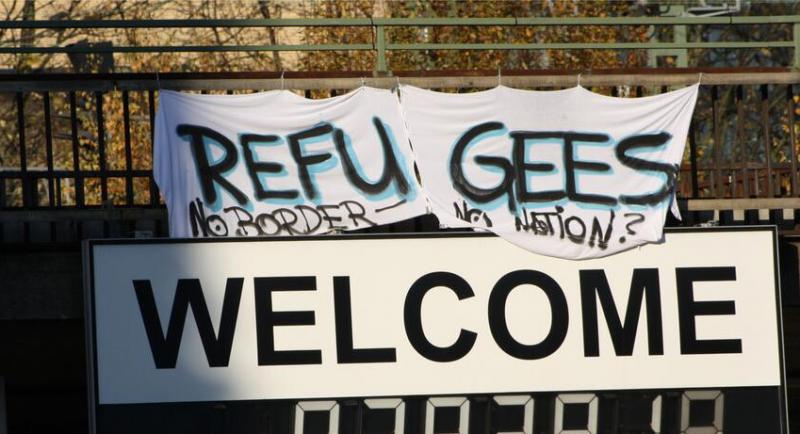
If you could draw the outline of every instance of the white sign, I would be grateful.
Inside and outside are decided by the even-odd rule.
[[[774,229],[753,229],[668,231],[666,244],[647,246],[607,258],[575,262],[530,254],[490,235],[412,235],[399,238],[346,236],[323,238],[259,240],[164,240],[92,241],[88,248],[92,341],[99,404],[424,395],[592,390],[774,386],[782,384]]]
[[[661,241],[667,211],[671,206],[676,217],[675,184],[699,87],[694,85],[673,92],[642,98],[617,98],[604,96],[579,87],[556,91],[524,91],[501,86],[481,92],[458,94],[439,93],[408,86],[401,86],[401,102],[422,178],[422,185],[439,220],[447,226],[483,228],[531,251],[552,256],[576,259],[606,256],[644,243]]]
[[[363,87],[346,95],[322,100],[307,99],[286,91],[236,95],[199,95],[161,90],[155,132],[154,175],[169,210],[170,235],[174,237],[305,235],[366,228],[411,218],[426,213],[426,203],[414,173],[412,156],[396,97],[387,90]]]

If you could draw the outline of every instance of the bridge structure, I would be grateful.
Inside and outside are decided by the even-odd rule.
[[[154,117],[160,90],[234,94],[286,88],[313,98],[334,96],[364,85],[391,89],[399,83],[448,92],[468,92],[501,85],[526,89],[558,89],[579,85],[614,96],[645,96],[700,82],[701,88],[678,181],[678,200],[684,219],[667,222],[672,227],[747,225],[775,225],[779,229],[784,339],[790,416],[795,427],[800,425],[796,410],[800,404],[800,274],[798,270],[800,236],[800,173],[798,166],[800,55],[800,15],[755,17],[479,18],[354,18],[350,19],[25,21],[0,22],[0,29],[97,29],[227,27],[235,28],[340,27],[371,30],[370,43],[257,45],[137,46],[96,45],[0,47],[0,54],[83,54],[111,56],[127,53],[271,52],[315,53],[325,51],[374,53],[374,68],[366,71],[126,72],[86,73],[51,71],[0,74],[0,106],[6,114],[2,129],[7,139],[0,164],[0,334],[3,344],[0,369],[0,433],[36,433],[48,431],[83,432],[88,428],[80,241],[91,238],[168,237],[166,210],[153,180],[151,150]],[[434,50],[505,51],[657,50],[669,53],[758,50],[778,53],[776,62],[760,66],[699,66],[580,70],[522,69],[401,71],[392,69],[393,52]],[[651,26],[655,27],[774,26],[785,28],[783,40],[595,42],[504,43],[393,42],[393,29],[437,26],[522,28],[532,26]],[[369,229],[370,233],[438,231],[438,222],[430,215],[410,221]],[[214,407],[224,427],[230,424],[225,406]]]

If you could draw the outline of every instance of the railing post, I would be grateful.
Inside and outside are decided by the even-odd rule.
[[[770,105],[769,100],[769,84],[763,84],[760,86],[761,96],[761,119],[763,127],[763,143],[765,156],[766,170],[766,191],[767,197],[774,197],[774,189],[772,161],[772,143],[770,131],[770,126],[769,109]],[[756,171],[755,181],[757,187],[759,184],[758,172]]]
[[[800,69],[800,23],[793,23],[793,33],[794,55],[794,60],[793,67],[796,69]]]
[[[742,184],[742,197],[750,197],[750,177],[748,167],[750,160],[750,150],[747,143],[745,127],[746,117],[744,111],[744,90],[742,85],[737,85],[735,89],[735,94],[734,98],[736,107],[736,129],[735,136],[738,143],[741,166]],[[732,197],[735,197],[735,184],[732,182]],[[734,149],[731,149],[731,156],[735,155]],[[758,191],[757,182],[756,183],[756,195]]]
[[[790,150],[791,164],[791,173],[790,175],[792,192],[792,196],[796,196],[800,195],[798,191],[798,164],[796,127],[795,112],[796,106],[794,102],[794,92],[793,85],[789,84],[787,87],[787,107],[789,115]]]
[[[688,138],[690,151],[691,185],[693,199],[699,199],[699,174],[697,161],[698,157],[697,147],[695,135],[695,122],[690,121],[689,132]]]
[[[652,67],[658,67],[658,58],[661,57],[675,56],[676,60],[674,67],[688,68],[688,50],[685,48],[675,48],[673,49],[650,49],[647,51],[648,55],[648,64]],[[673,25],[673,42],[677,44],[687,44],[687,29],[686,25]],[[672,5],[667,7],[666,11],[661,16],[681,16],[684,12],[686,8],[682,5]],[[651,26],[651,32],[655,35],[655,26]],[[659,42],[655,36],[651,39],[651,42]]]
[[[375,47],[377,59],[376,60],[376,72],[383,73],[387,71],[386,51],[385,28],[383,25],[375,25],[374,27],[376,35],[375,40]]]

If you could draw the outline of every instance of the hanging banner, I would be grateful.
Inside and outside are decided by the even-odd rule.
[[[426,203],[414,174],[412,156],[396,96],[386,90],[363,87],[344,95],[320,100],[305,99],[286,90],[240,95],[202,95],[161,91],[155,129],[154,176],[168,207],[170,235],[174,237],[304,235],[366,228],[411,218],[426,213]]]
[[[401,87],[401,103],[425,190],[435,213],[444,226],[482,228],[526,249],[546,255],[574,259],[606,256],[644,243],[661,241],[667,211],[670,206],[676,215],[675,184],[699,85],[693,85],[680,90],[643,98],[618,98],[599,95],[581,87],[555,91],[526,91],[500,86],[486,91],[462,94],[447,94],[406,86]]]

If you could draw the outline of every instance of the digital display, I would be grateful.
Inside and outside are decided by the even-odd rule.
[[[176,432],[211,433],[223,426],[228,433],[254,433],[334,434],[341,433],[383,434],[431,434],[435,433],[508,434],[513,433],[536,434],[780,434],[788,432],[777,409],[781,408],[781,391],[776,387],[718,389],[541,393],[424,397],[403,397],[300,401],[269,401],[214,403],[103,406],[98,419],[115,425],[101,431],[121,434],[140,432]],[[127,421],[121,428],[117,422],[121,420]]]

